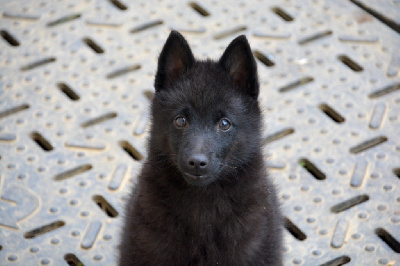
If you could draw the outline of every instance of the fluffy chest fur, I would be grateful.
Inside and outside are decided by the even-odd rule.
[[[280,234],[279,213],[270,213],[271,205],[276,204],[274,192],[267,189],[268,183],[260,180],[254,184],[251,178],[241,177],[247,181],[233,186],[210,186],[201,190],[193,190],[182,183],[182,187],[164,188],[158,181],[156,186],[151,181],[151,176],[149,176],[146,183],[138,187],[131,200],[134,204],[128,210],[127,217],[131,224],[125,232],[130,234],[130,242],[129,247],[136,265],[272,265],[276,265],[277,257],[280,253],[273,249],[281,246],[273,238],[274,234]],[[270,252],[270,256],[265,259],[264,252]],[[166,175],[165,180],[171,178]],[[141,255],[136,257],[135,252]],[[164,178],[158,176],[159,180]]]

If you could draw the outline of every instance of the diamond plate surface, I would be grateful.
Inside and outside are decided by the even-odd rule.
[[[127,194],[134,185],[145,152],[146,138],[149,122],[148,108],[152,95],[157,56],[171,29],[179,30],[185,35],[198,58],[218,58],[231,40],[239,34],[246,34],[258,60],[261,83],[261,104],[265,114],[265,149],[272,177],[278,185],[285,219],[285,265],[394,265],[400,261],[400,61],[399,57],[400,37],[397,32],[352,2],[319,0],[219,1],[196,2],[103,0],[65,1],[2,1],[0,26],[0,265],[95,265],[115,265],[123,207]],[[360,1],[397,22],[400,13],[398,1],[378,6],[372,1]]]

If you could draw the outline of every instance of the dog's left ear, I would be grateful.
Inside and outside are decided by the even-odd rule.
[[[245,36],[241,35],[233,40],[226,49],[219,61],[219,64],[228,72],[235,84],[236,84],[246,93],[255,99],[257,99],[259,92],[259,85],[257,71],[257,66],[254,58],[249,44]]]

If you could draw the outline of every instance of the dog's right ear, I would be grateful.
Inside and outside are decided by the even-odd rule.
[[[158,65],[157,72],[155,78],[155,88],[156,92],[160,91],[166,88],[175,81],[188,69],[195,63],[195,59],[189,46],[187,42],[184,38],[179,32],[172,30],[162,50],[158,60]]]

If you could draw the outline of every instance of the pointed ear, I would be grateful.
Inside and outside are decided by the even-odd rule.
[[[188,69],[194,64],[195,60],[191,50],[187,42],[184,38],[179,32],[172,30],[162,50],[158,60],[158,67],[155,79],[155,88],[156,92],[166,88],[170,84],[175,81]]]
[[[259,85],[257,71],[257,66],[250,47],[248,42],[245,36],[241,35],[233,40],[226,49],[219,61],[219,64],[228,72],[235,84],[236,84],[246,93],[251,96],[255,99],[257,99],[259,92]]]

